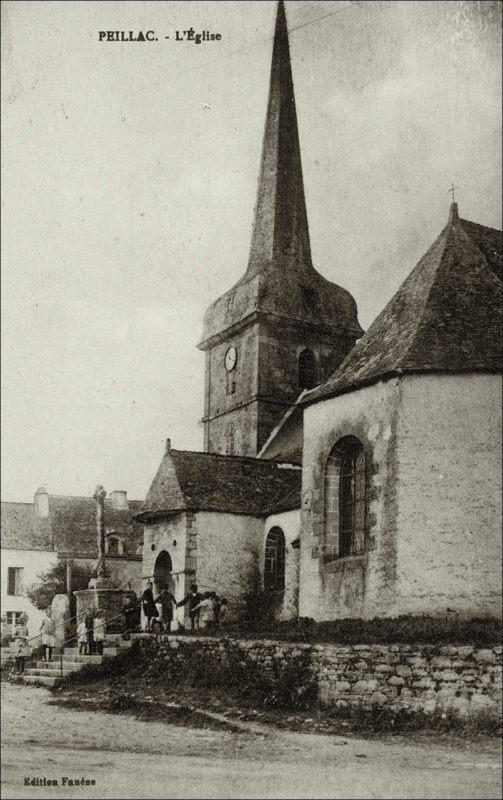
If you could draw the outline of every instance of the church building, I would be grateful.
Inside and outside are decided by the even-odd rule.
[[[322,277],[312,264],[285,11],[281,0],[277,12],[267,112],[250,254],[243,278],[207,308],[199,347],[205,352],[204,452],[178,451],[168,441],[164,457],[136,520],[144,525],[143,580],[155,580],[155,590],[166,584],[180,600],[193,582],[228,598],[232,618],[239,618],[256,593],[265,592],[278,619],[306,616],[323,619],[424,614],[501,615],[501,232],[460,218],[454,202],[445,228],[365,334],[358,323],[356,302],[348,291]]]

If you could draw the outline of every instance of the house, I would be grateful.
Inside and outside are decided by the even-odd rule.
[[[94,500],[90,497],[74,497],[49,494],[43,486],[35,492],[33,503],[1,502],[1,540],[2,568],[1,585],[2,591],[1,604],[8,628],[12,628],[22,613],[28,614],[30,636],[38,632],[43,614],[33,606],[25,594],[25,589],[37,582],[39,574],[51,568],[60,557],[79,565],[94,566],[97,558],[96,509]],[[142,528],[131,516],[140,509],[141,502],[128,500],[126,491],[113,491],[105,501],[107,565],[112,581],[127,589],[129,583],[138,592],[141,587]]]

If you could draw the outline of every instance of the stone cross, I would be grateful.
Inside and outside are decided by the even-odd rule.
[[[452,202],[455,202],[454,193],[455,189],[459,188],[457,187],[455,187],[453,182],[451,182],[451,188],[447,191],[450,193],[452,193]]]
[[[98,557],[96,565],[96,572],[98,580],[103,581],[107,578],[107,572],[105,562],[105,518],[104,503],[106,495],[106,491],[102,485],[97,485],[93,497],[96,503],[97,537],[98,553]]]

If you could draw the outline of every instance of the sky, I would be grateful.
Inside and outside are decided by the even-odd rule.
[[[56,494],[91,495],[96,484],[127,491],[130,499],[144,499],[162,457],[167,436],[178,449],[202,449],[204,354],[197,349],[205,308],[243,275],[247,265],[267,96],[276,2],[217,0],[207,2],[4,2],[2,6],[2,500],[30,502],[39,485]],[[287,0],[286,4],[313,261],[320,274],[348,289],[357,300],[360,323],[367,328],[447,222],[452,181],[461,216],[492,227],[501,227],[501,4],[492,2],[371,2]],[[158,40],[150,43],[97,41],[101,30],[154,30]],[[175,32],[191,28],[222,34],[219,42],[175,41]]]

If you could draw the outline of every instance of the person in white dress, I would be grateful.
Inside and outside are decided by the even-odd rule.
[[[46,615],[42,621],[41,628],[40,628],[42,640],[42,646],[44,650],[44,661],[49,662],[52,656],[52,651],[55,645],[55,623],[52,618],[51,609],[46,609]]]
[[[15,663],[15,674],[22,675],[25,668],[25,659],[31,655],[31,649],[28,643],[28,639],[27,616],[23,614],[20,618],[14,632],[14,637],[12,645],[12,650]]]
[[[202,601],[191,611],[195,612],[200,611],[200,628],[205,629],[212,628],[214,621],[214,607],[212,593],[210,592],[204,592]]]
[[[94,640],[96,653],[99,655],[103,655],[103,650],[106,634],[106,622],[102,611],[98,610],[94,616],[93,631]]]

